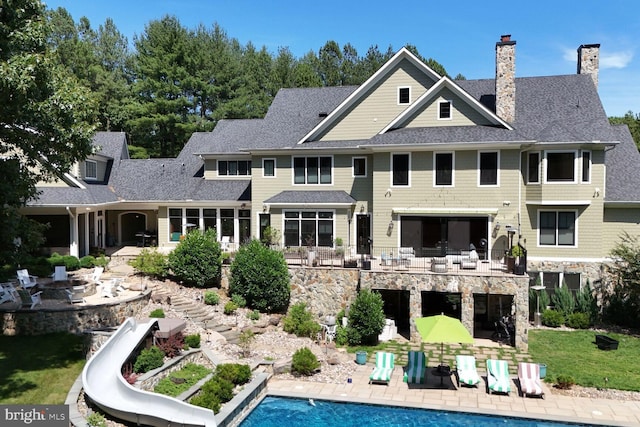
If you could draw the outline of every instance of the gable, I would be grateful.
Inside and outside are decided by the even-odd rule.
[[[494,125],[489,120],[478,112],[477,107],[473,106],[465,99],[456,94],[448,88],[445,87],[424,104],[411,113],[406,120],[405,127],[409,128],[422,127],[449,126]],[[439,119],[439,104],[444,101],[451,102],[451,119]]]
[[[399,63],[389,70],[385,76],[361,95],[360,99],[345,111],[341,115],[325,133],[318,138],[325,141],[344,140],[367,139],[375,135],[391,121],[406,109],[429,89],[435,82],[432,77],[427,75],[406,59],[402,59]],[[410,104],[398,104],[398,88],[409,88],[410,98]]]

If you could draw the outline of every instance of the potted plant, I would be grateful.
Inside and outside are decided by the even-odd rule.
[[[310,234],[305,239],[305,243],[307,247],[307,257],[308,265],[311,266],[315,266],[316,264],[315,240],[314,236]]]
[[[520,257],[524,256],[524,248],[520,244],[516,244],[511,247],[507,256],[507,271],[518,274],[524,274],[518,272],[523,269],[519,267],[521,267],[521,262]]]
[[[339,237],[335,239],[335,253],[338,257],[342,257],[344,255],[345,251],[344,247],[343,246],[343,239]]]

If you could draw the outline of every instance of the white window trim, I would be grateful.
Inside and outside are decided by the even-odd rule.
[[[543,178],[545,184],[558,185],[576,184],[580,182],[579,179],[579,175],[581,171],[581,166],[579,162],[581,161],[581,157],[579,155],[578,150],[545,150],[543,157]],[[550,153],[573,153],[574,157],[574,172],[573,181],[549,181],[547,178],[548,164],[547,155]]]
[[[411,86],[399,86],[397,89],[397,105],[411,105],[412,101],[412,93]],[[401,103],[400,100],[400,93],[401,89],[408,89],[409,91],[409,102],[405,103]]]
[[[367,178],[368,176],[368,166],[367,157],[365,156],[353,156],[352,159],[352,177],[355,178]],[[354,161],[357,159],[363,159],[365,164],[365,171],[364,175],[357,175],[355,174],[355,170]]]
[[[543,162],[543,160],[541,152],[537,151],[533,151],[531,152],[527,152],[527,167],[526,172],[527,184],[536,185],[540,185],[541,183],[541,170],[540,172],[541,167],[540,167]],[[538,180],[536,181],[529,181],[529,170],[530,154],[538,154],[538,159],[537,172]]]
[[[439,100],[437,103],[437,110],[436,112],[437,116],[437,120],[440,120],[449,121],[453,119],[453,102],[452,100],[448,100],[444,99],[446,100]],[[449,103],[450,105],[450,117],[446,118],[441,117],[440,110],[441,112],[441,110],[440,106],[444,103]]]
[[[536,230],[537,247],[542,248],[565,249],[578,248],[579,244],[578,240],[579,238],[579,223],[578,210],[574,209],[539,209],[536,214],[537,217]],[[574,245],[559,245],[557,235],[557,222],[556,225],[556,244],[554,245],[541,244],[540,241],[540,213],[544,211],[545,212],[556,212],[556,220],[557,218],[557,213],[562,212],[573,212],[575,217],[574,228],[575,237],[574,241]]]
[[[580,155],[580,182],[583,184],[590,184],[592,180],[593,158],[593,152],[590,150],[581,150]],[[583,154],[585,153],[589,153],[589,168],[587,180],[585,181],[582,180],[584,170],[583,169],[584,165],[583,160]]]
[[[412,183],[411,174],[412,176],[412,157],[410,152],[399,152],[395,153],[390,153],[390,162],[389,166],[390,170],[390,181],[389,183],[392,188],[410,188]],[[393,159],[395,155],[408,155],[408,176],[407,185],[394,185],[393,182],[394,171],[393,168]]]
[[[455,172],[456,168],[455,151],[445,152],[433,152],[433,187],[438,188],[451,188],[455,187]],[[440,154],[452,154],[452,181],[451,185],[440,185],[436,184],[436,177],[437,173],[436,166],[436,157]]]
[[[291,156],[291,184],[296,187],[303,186],[314,186],[327,187],[335,185],[335,178],[334,174],[335,164],[335,160],[333,155],[327,155],[320,154],[316,155],[310,155],[302,156],[298,155],[294,156]],[[295,175],[294,158],[311,158],[313,157],[317,158],[328,157],[331,159],[331,183],[325,184],[320,183],[320,176],[318,176],[318,184],[312,184],[306,183],[307,180],[306,167],[305,165],[305,183],[295,183]]]
[[[252,173],[253,162],[249,159],[236,159],[232,158],[230,159],[220,159],[216,160],[216,171],[217,177],[224,179],[251,179]],[[231,162],[246,162],[251,163],[247,169],[248,173],[245,175],[235,174],[237,175],[229,175],[231,174],[221,175],[220,172],[220,161]]]
[[[97,161],[85,159],[85,179],[88,180],[97,180],[98,169],[97,165]],[[95,176],[89,176],[87,172],[88,172],[87,165],[90,165],[88,164],[93,164],[95,168]]]
[[[276,158],[263,158],[262,161],[262,177],[265,178],[269,179],[276,178],[277,172],[277,165]],[[265,161],[270,161],[268,160],[273,161],[274,166],[273,171],[273,175],[265,175]]]
[[[484,151],[478,151],[477,158],[477,186],[481,188],[493,188],[500,187],[500,179],[501,173],[500,162],[501,158],[500,154],[500,150],[486,150]],[[488,153],[496,153],[497,157],[496,184],[481,184],[481,154],[485,154]]]

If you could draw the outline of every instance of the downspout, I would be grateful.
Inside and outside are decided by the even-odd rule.
[[[519,156],[519,175],[518,198],[518,214],[517,212],[518,218],[517,217],[518,225],[518,244],[520,244],[521,233],[522,201],[522,190],[524,179],[523,180],[522,161],[522,155],[525,151],[521,150]]]

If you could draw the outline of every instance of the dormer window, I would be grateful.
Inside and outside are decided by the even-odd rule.
[[[85,179],[89,179],[96,180],[97,178],[97,162],[95,161],[89,160],[85,160]]]
[[[452,117],[452,105],[451,101],[440,101],[438,104],[438,119],[441,120],[450,120]]]
[[[398,90],[398,105],[406,105],[410,104],[411,100],[411,92],[410,87],[399,87]]]

